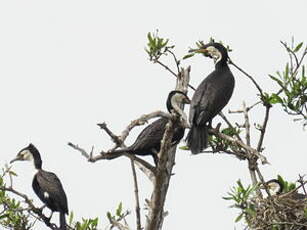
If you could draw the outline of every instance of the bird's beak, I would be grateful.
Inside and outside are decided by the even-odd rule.
[[[185,97],[183,101],[183,103],[188,104],[192,103],[191,102],[191,100],[187,97]]]
[[[208,52],[208,50],[204,48],[199,48],[201,49],[190,49],[189,52],[192,53],[190,52],[199,53],[207,54]]]
[[[16,161],[20,161],[21,159],[18,155],[17,157],[11,160],[10,163],[11,164]]]
[[[261,183],[259,186],[259,189],[263,189],[263,190],[267,187],[268,189],[272,189],[271,188],[270,184],[263,185],[265,184]]]

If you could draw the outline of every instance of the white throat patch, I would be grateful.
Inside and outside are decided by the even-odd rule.
[[[271,194],[272,195],[276,195],[278,192],[280,188],[280,185],[279,184],[275,182],[271,182],[271,184],[270,182],[268,186]]]
[[[221,60],[222,56],[221,52],[219,50],[212,46],[210,46],[205,49],[207,49],[210,56],[214,59],[214,63],[216,64],[217,63]]]
[[[186,97],[185,95],[178,93],[176,93],[176,94],[172,96],[171,101],[171,105],[173,109],[174,110],[180,115],[183,125],[183,127],[190,128],[190,125],[188,124],[187,117],[183,110],[181,109],[179,105],[183,102]]]
[[[33,160],[33,156],[31,152],[28,150],[22,150],[24,151],[20,152],[20,156],[21,155],[23,160],[28,161],[29,161]]]

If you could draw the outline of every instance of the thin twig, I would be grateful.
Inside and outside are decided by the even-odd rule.
[[[246,134],[246,142],[249,147],[250,145],[250,125],[248,113],[247,109],[246,104],[247,103],[243,102],[243,109],[245,121],[244,125]]]
[[[300,174],[299,176],[299,180],[298,181],[303,189],[305,196],[307,196],[306,190],[304,184],[305,183],[304,179],[305,175],[301,176]]]
[[[284,46],[288,53],[292,54],[291,57],[292,55],[295,59],[296,66],[300,65],[299,64],[299,61],[296,55],[288,46],[285,42],[281,41],[279,42]]]
[[[135,205],[136,217],[137,230],[142,230],[141,223],[140,206],[138,190],[138,184],[136,172],[134,162],[135,161],[131,160],[131,165],[133,177],[134,185],[134,190],[136,206]]]
[[[230,58],[229,60],[229,64],[233,65],[236,68],[251,80],[255,86],[258,90],[262,98],[263,95],[263,92],[260,86],[259,85],[251,75],[250,75],[241,68],[234,63]]]
[[[155,63],[157,63],[163,67],[168,71],[174,76],[177,78],[177,74],[173,71],[166,65],[158,60],[154,60]]]
[[[99,155],[93,156],[89,156],[91,155],[87,153],[87,151],[77,145],[74,144],[70,142],[67,144],[74,149],[80,152],[88,161],[93,163],[100,160],[106,160],[110,158],[108,154],[108,153],[102,151]],[[140,168],[142,172],[144,172],[150,179],[155,173],[155,167],[151,165],[151,164],[132,154],[126,153],[121,154],[137,162],[138,164],[138,168],[141,165],[147,169],[141,168]]]
[[[260,130],[260,137],[258,142],[257,151],[260,152],[262,151],[262,146],[263,142],[266,129],[269,117],[269,114],[271,106],[269,105],[264,106],[266,107],[265,116],[263,123]]]
[[[233,125],[231,123],[223,113],[222,110],[219,114],[220,118],[221,116],[222,118],[227,124],[230,128],[234,130],[235,129]],[[235,135],[238,139],[242,141],[242,140],[239,134],[237,133],[235,133]]]
[[[123,143],[122,142],[118,136],[117,136],[108,128],[106,123],[104,122],[102,123],[98,123],[97,125],[107,133],[112,139],[114,143],[117,143],[115,144],[119,146]]]
[[[167,70],[174,76],[177,78],[178,77],[176,73],[171,70],[168,66],[158,60],[155,60],[155,62],[159,64],[165,68]],[[195,89],[192,85],[188,84],[188,87],[195,91]]]
[[[174,60],[176,64],[178,75],[180,72],[180,64],[179,66],[180,63],[174,53],[169,49],[166,50],[172,55]]]

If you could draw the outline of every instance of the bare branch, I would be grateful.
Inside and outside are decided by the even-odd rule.
[[[260,161],[261,159],[262,164],[267,164],[269,163],[266,158],[266,157],[262,155],[255,149],[247,145],[241,141],[232,137],[219,132],[218,130],[214,129],[209,129],[209,132],[217,136],[218,137],[231,142],[232,143],[240,147],[241,147],[251,154],[255,156],[259,157]]]
[[[248,113],[247,109],[246,104],[247,103],[243,102],[243,109],[245,121],[244,125],[246,133],[246,142],[249,147],[250,145],[250,125]]]
[[[143,125],[151,119],[153,118],[160,117],[164,117],[169,119],[171,117],[169,113],[167,113],[160,111],[156,111],[151,113],[142,115],[142,116],[137,119],[133,120],[121,134],[120,138],[119,138],[121,142],[124,142],[127,137],[132,129],[137,126]]]
[[[91,162],[91,158],[92,159],[90,155],[90,154],[87,153],[86,150],[85,150],[77,145],[74,144],[70,142],[68,142],[68,145],[81,153],[82,155],[83,156],[89,161]]]
[[[112,139],[115,144],[119,146],[123,143],[122,142],[118,136],[117,136],[109,129],[108,128],[105,122],[101,123],[96,124],[107,133]]]
[[[158,60],[155,60],[155,62],[159,64],[165,68],[167,70],[174,76],[177,78],[179,76],[174,72],[166,65]],[[195,91],[195,89],[192,85],[188,84],[188,88],[189,87],[193,90]]]
[[[161,230],[162,226],[166,212],[164,212],[164,205],[168,189],[173,167],[175,163],[176,146],[171,147],[171,142],[174,130],[173,127],[174,125],[178,125],[178,116],[173,115],[166,126],[163,138],[161,142],[160,152],[158,153],[159,159],[156,175],[154,182],[154,189],[151,196],[151,201],[147,202],[149,211],[148,214],[145,229],[148,230]],[[176,90],[179,90],[183,92],[188,88],[190,68],[188,67],[186,70],[182,69],[177,82]],[[181,105],[182,110],[185,105]]]
[[[176,56],[171,50],[167,48],[167,52],[169,52],[172,56],[176,64],[178,75],[180,72],[180,67],[179,69],[180,64],[180,60],[179,62]]]
[[[169,171],[172,170],[166,168],[167,163],[169,159],[169,154],[175,154],[175,151],[169,151],[173,134],[173,123],[170,119],[166,127],[166,128],[161,144],[160,152],[157,154],[160,156],[158,165],[157,170],[156,179],[154,185],[154,190],[151,197],[149,213],[147,219],[146,230],[157,230],[161,228],[163,222],[164,206],[166,195],[168,188],[170,177]]]
[[[263,142],[266,129],[269,117],[269,114],[271,106],[269,105],[264,106],[266,107],[265,117],[262,125],[260,131],[261,132],[259,141],[258,142],[257,151],[260,152],[262,151],[262,146]]]
[[[168,67],[168,66],[156,59],[155,58],[154,63],[157,63],[163,67],[168,71],[174,76],[177,78],[177,74]]]
[[[134,186],[135,200],[136,204],[135,208],[136,214],[136,220],[137,230],[142,230],[141,223],[140,206],[138,190],[138,184],[136,172],[134,162],[133,160],[129,161],[131,162],[132,174],[133,174]]]

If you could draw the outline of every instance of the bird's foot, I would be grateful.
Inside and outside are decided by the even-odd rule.
[[[183,119],[182,118],[181,125],[184,127],[182,128],[186,128],[190,129],[191,127],[191,126],[188,121],[187,121]]]
[[[221,123],[218,123],[216,127],[215,128],[212,128],[212,125],[211,128],[212,129],[214,129],[217,133],[218,132],[220,131]]]
[[[45,203],[43,206],[38,209],[42,212],[43,210],[46,206]]]
[[[50,223],[50,221],[53,215],[53,210],[48,218],[47,218]]]

